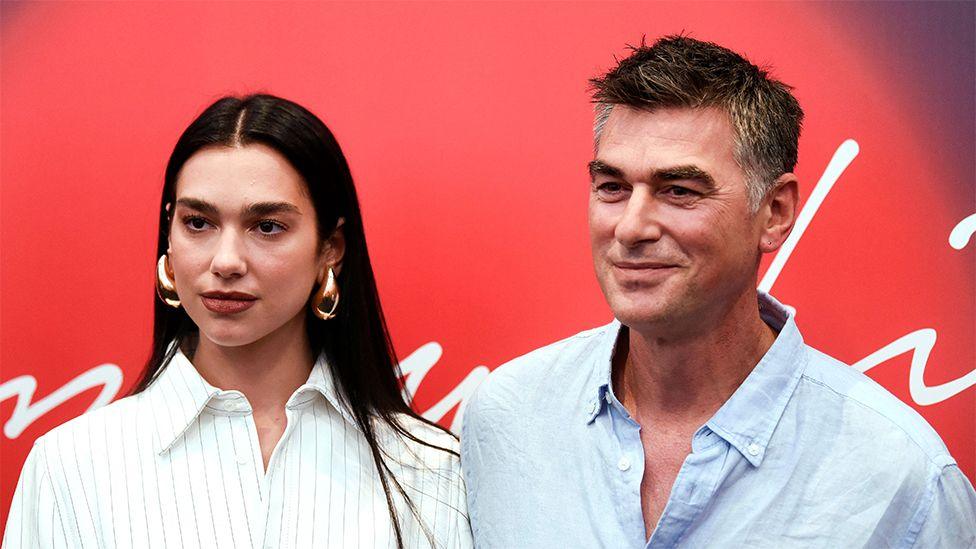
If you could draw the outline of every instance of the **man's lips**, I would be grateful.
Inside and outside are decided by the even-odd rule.
[[[654,284],[669,278],[675,273],[680,266],[676,264],[656,261],[611,261],[613,276],[620,284],[628,285],[637,284],[642,286],[646,284]]]
[[[250,294],[239,292],[228,292],[213,291],[201,293],[201,299],[205,307],[210,311],[221,314],[232,314],[241,312],[250,308],[258,298]]]
[[[616,261],[610,263],[618,269],[639,271],[640,270],[649,270],[675,268],[679,266],[676,264],[657,262],[614,262]]]

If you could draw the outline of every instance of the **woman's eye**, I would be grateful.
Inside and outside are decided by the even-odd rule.
[[[277,222],[269,220],[265,220],[260,222],[256,226],[259,232],[263,235],[272,235],[277,234],[285,230],[284,226]]]
[[[192,216],[184,219],[184,224],[192,231],[202,231],[207,227],[209,223],[204,219],[200,217]]]

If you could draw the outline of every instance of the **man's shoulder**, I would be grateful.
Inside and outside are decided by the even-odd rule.
[[[801,379],[802,387],[818,398],[833,402],[845,429],[851,434],[860,434],[874,441],[874,447],[885,447],[884,442],[899,444],[905,452],[904,458],[920,457],[931,465],[941,468],[954,462],[941,438],[919,413],[869,377],[851,366],[818,350],[808,347],[809,359]]]
[[[614,334],[619,325],[615,322],[603,326],[583,331],[569,337],[536,349],[503,364],[491,372],[477,390],[474,400],[487,407],[510,406],[521,401],[530,400],[541,392],[552,391],[556,385],[564,387],[577,381],[581,382],[593,374],[593,361],[603,352],[609,357],[612,347]]]

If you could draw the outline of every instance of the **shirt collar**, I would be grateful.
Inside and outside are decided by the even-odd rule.
[[[612,362],[622,325],[619,320],[615,319],[611,323],[601,328],[599,337],[604,340],[599,344],[595,359],[594,375],[591,389],[586,392],[593,400],[587,405],[586,414],[587,423],[592,422],[603,410],[607,404],[608,394],[612,393]]]
[[[759,291],[759,310],[761,318],[772,328],[779,332],[773,344],[739,387],[705,425],[733,446],[754,466],[759,466],[763,459],[767,445],[803,372],[803,341],[790,310],[768,294]],[[587,392],[593,400],[587,406],[586,422],[592,422],[605,408],[612,392],[612,360],[621,325],[617,320],[603,328],[601,335],[604,339],[595,358],[594,380],[591,390]]]
[[[222,390],[212,386],[201,376],[191,362],[181,351],[177,351],[171,360],[153,380],[143,395],[154,416],[156,434],[155,449],[159,455],[169,451],[195,423],[201,414],[206,410],[219,415],[246,415],[252,412],[251,406],[241,392],[234,390]],[[286,404],[287,408],[294,409],[309,403],[318,394],[325,398],[352,427],[359,427],[332,377],[331,370],[323,352],[314,364],[307,381],[293,393]]]
[[[754,467],[761,464],[771,437],[802,375],[806,359],[803,341],[791,312],[774,298],[765,293],[759,292],[759,308],[762,319],[778,333],[774,342],[751,372],[733,394],[705,425],[710,429],[736,448]]]
[[[351,410],[346,396],[337,386],[333,377],[332,370],[324,353],[322,353],[317,360],[305,384],[298,388],[289,400],[285,407],[293,409],[307,403],[317,393],[326,399],[329,404],[340,413],[344,420],[353,427],[358,429],[358,425]]]

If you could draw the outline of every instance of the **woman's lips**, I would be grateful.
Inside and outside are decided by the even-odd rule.
[[[201,296],[202,302],[207,309],[218,314],[233,314],[242,312],[250,308],[255,302],[257,298],[251,297],[245,297],[239,294],[231,295],[208,294]]]

